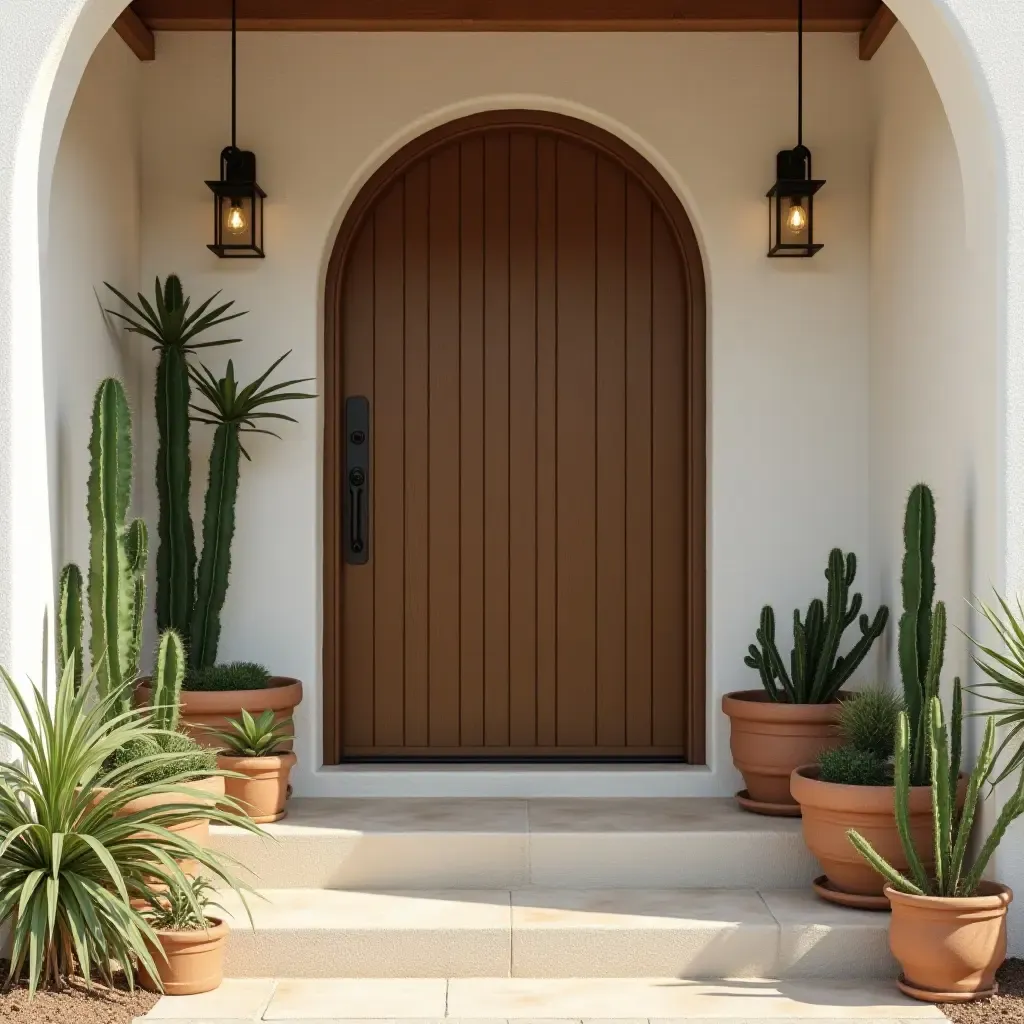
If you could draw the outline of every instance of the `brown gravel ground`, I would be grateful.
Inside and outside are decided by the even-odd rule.
[[[958,1024],[1021,1024],[1024,1020],[1024,959],[1008,959],[998,973],[999,994],[990,1000],[963,1004],[948,1004],[940,1007],[949,1019]]]
[[[38,992],[31,1002],[28,998],[27,988],[16,987],[7,993],[0,993],[0,1023],[5,1024],[130,1024],[133,1018],[145,1015],[157,1001],[158,995],[136,988],[134,993],[129,992],[123,975],[115,975],[115,987],[112,991],[94,983],[91,993],[86,987],[84,981],[76,979],[67,990],[59,993]],[[7,976],[7,963],[0,960],[0,978]]]

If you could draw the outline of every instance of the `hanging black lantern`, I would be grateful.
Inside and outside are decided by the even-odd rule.
[[[769,257],[812,257],[824,246],[814,242],[814,196],[824,184],[824,180],[813,178],[811,152],[803,143],[802,132],[803,79],[803,0],[798,0],[798,144],[794,149],[780,151],[777,156],[777,180],[767,194],[769,202]]]
[[[237,24],[236,0],[232,0],[231,49],[231,144],[222,150],[220,160],[220,179],[205,182],[213,193],[214,209],[214,242],[207,247],[220,258],[265,258],[263,232],[263,204],[266,194],[256,181],[256,158],[254,152],[237,149],[236,143]]]

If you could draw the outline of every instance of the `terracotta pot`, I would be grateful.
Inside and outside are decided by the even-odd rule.
[[[284,818],[290,772],[297,759],[294,753],[287,751],[279,754],[259,757],[241,757],[222,754],[218,756],[218,767],[239,773],[245,778],[225,778],[225,791],[227,796],[238,801],[256,824],[263,824]]]
[[[291,716],[295,707],[302,701],[302,683],[291,677],[271,677],[269,686],[263,689],[218,691],[198,691],[182,690],[180,719],[182,728],[202,745],[216,749],[221,745],[216,739],[211,737],[208,730],[225,730],[229,719],[238,719],[243,708],[256,718],[264,711],[269,709],[276,712],[275,719],[281,721]],[[145,678],[136,688],[136,701],[139,706],[150,705],[152,698],[152,691]],[[292,749],[292,739],[282,742],[282,749]]]
[[[139,981],[146,990],[157,992],[161,990],[167,995],[176,996],[197,994],[212,991],[219,987],[223,979],[224,944],[229,932],[229,926],[220,919],[210,918],[208,931],[156,931],[166,959],[156,950],[151,949],[157,970],[160,985],[140,966]]]
[[[909,868],[896,825],[894,787],[845,785],[820,781],[818,766],[799,767],[791,776],[791,795],[801,805],[804,842],[820,863],[832,888],[849,894],[882,897],[885,880],[872,869],[851,844],[846,834],[848,829],[855,829],[869,841],[875,849],[899,871],[904,874]],[[931,786],[911,787],[909,797],[911,834],[927,868],[934,866]],[[958,806],[962,807],[966,792],[967,778],[961,777],[958,789]]]
[[[741,773],[750,799],[761,803],[794,806],[796,802],[790,792],[790,776],[797,767],[815,762],[820,752],[840,746],[837,723],[839,701],[823,705],[796,705],[771,701],[763,690],[733,692],[723,697],[722,706],[731,721],[731,748],[734,764]]]
[[[884,892],[893,906],[889,939],[891,951],[903,968],[901,987],[906,993],[924,1001],[941,1002],[986,997],[994,992],[996,971],[1004,961],[1007,947],[1006,928],[1007,909],[1013,897],[1011,890],[1002,884],[984,882],[976,896],[968,898],[921,897],[902,893],[887,885]]]

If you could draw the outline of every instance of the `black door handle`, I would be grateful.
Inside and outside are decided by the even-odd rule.
[[[345,534],[345,557],[348,564],[366,564],[369,559],[370,488],[369,483],[370,451],[370,421],[369,400],[364,396],[354,396],[346,399],[345,418],[346,448],[345,478],[347,489],[347,499],[345,506],[348,528]]]

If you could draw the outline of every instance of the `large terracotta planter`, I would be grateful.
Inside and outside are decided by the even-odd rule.
[[[181,710],[180,720],[182,728],[202,745],[215,749],[222,745],[211,736],[209,730],[221,731],[227,728],[228,720],[239,718],[243,708],[256,718],[265,710],[273,710],[277,721],[282,721],[292,715],[295,707],[302,701],[302,683],[294,678],[274,676],[267,688],[248,690],[209,691],[182,690],[180,706]],[[136,701],[142,707],[152,702],[152,692],[147,680],[143,680],[136,689]],[[282,744],[282,749],[291,750],[293,741],[289,739]]]
[[[723,710],[731,721],[731,748],[734,764],[742,775],[750,801],[764,806],[767,814],[773,806],[783,813],[795,813],[799,810],[790,790],[790,776],[797,767],[815,762],[820,752],[840,745],[837,722],[839,702],[822,705],[796,705],[771,701],[763,690],[733,692],[723,697]]]
[[[287,751],[279,754],[259,757],[241,757],[222,754],[218,756],[218,767],[238,773],[245,777],[241,778],[225,777],[225,795],[238,801],[243,809],[256,824],[264,824],[284,818],[290,772],[297,759],[294,753]]]
[[[867,839],[878,853],[903,874],[910,870],[895,823],[895,787],[846,785],[820,781],[818,766],[799,767],[791,776],[791,793],[802,809],[802,825],[805,844],[820,863],[827,877],[830,890],[877,899],[883,908],[888,909],[884,901],[885,880],[871,868],[849,841],[846,831],[854,829]],[[911,834],[927,868],[934,866],[931,785],[910,788],[909,798]],[[966,793],[966,779],[962,777],[958,790],[958,805],[962,806]]]
[[[936,1002],[956,1002],[988,997],[997,991],[995,975],[1006,956],[1006,913],[1013,896],[1008,887],[995,883],[983,883],[977,896],[966,898],[947,898],[907,895],[886,885],[885,893],[893,906],[889,937],[890,949],[904,971],[899,983],[905,993],[923,1001]]]
[[[202,931],[156,931],[165,959],[159,950],[151,949],[160,984],[144,969],[140,967],[139,980],[142,986],[148,990],[172,996],[191,995],[212,991],[219,987],[223,979],[223,965],[224,945],[230,928],[222,920],[210,918],[208,930]]]

